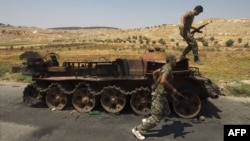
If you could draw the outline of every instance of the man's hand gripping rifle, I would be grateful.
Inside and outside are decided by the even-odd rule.
[[[197,28],[190,32],[190,34],[194,35],[196,33],[202,33],[201,29],[205,27],[207,25],[213,21],[210,21],[206,23]]]
[[[171,93],[171,95],[170,95],[174,103],[177,104],[179,103],[179,100],[176,96],[182,97],[183,99],[188,100],[188,98],[183,95],[179,92],[177,90],[176,94]]]

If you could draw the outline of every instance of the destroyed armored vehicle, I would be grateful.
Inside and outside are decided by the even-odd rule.
[[[95,109],[99,103],[107,113],[121,113],[124,108],[130,106],[134,113],[140,115],[146,115],[150,114],[151,100],[151,87],[154,82],[152,76],[152,72],[162,66],[165,62],[166,54],[164,50],[159,48],[145,50],[147,51],[138,59],[134,59],[118,58],[114,60],[90,60],[78,61],[65,61],[60,64],[58,61],[58,54],[54,53],[50,53],[45,56],[43,56],[36,52],[30,51],[24,52],[19,58],[25,60],[22,69],[23,74],[32,76],[33,83],[27,85],[23,93],[23,100],[26,105],[31,106],[35,106],[43,101],[51,109],[61,110],[69,106],[73,107],[80,112],[89,112]],[[187,59],[177,62],[176,68],[173,68],[174,80],[174,86],[187,98],[177,97],[169,97],[169,100],[173,107],[175,113],[183,118],[193,118],[200,112],[202,104],[201,101],[210,98],[218,98],[219,94],[219,90],[209,79],[202,76],[197,67],[190,67]],[[178,102],[174,102],[177,98]]]

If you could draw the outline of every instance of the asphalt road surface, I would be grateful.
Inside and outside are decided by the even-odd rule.
[[[0,140],[3,141],[79,141],[134,141],[138,140],[130,133],[132,128],[141,122],[142,116],[135,115],[129,107],[122,111],[120,115],[110,114],[105,113],[102,108],[96,109],[101,111],[101,115],[90,115],[87,113],[78,113],[72,107],[61,111],[53,111],[46,107],[35,108],[27,107],[22,103],[22,93],[26,84],[18,83],[14,84],[0,82]],[[156,127],[146,135],[146,140],[151,141],[199,141],[203,140],[208,141],[223,141],[223,128],[225,124],[250,124],[250,98],[240,98],[225,96],[220,96],[220,99],[209,99],[202,102],[202,109],[200,115],[205,116],[205,121],[200,121],[195,118],[193,119],[184,119],[180,118],[173,113],[165,119]]]

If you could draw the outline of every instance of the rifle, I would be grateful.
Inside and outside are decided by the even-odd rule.
[[[177,96],[184,98],[182,99],[188,100],[188,98],[183,95],[179,92],[177,92],[177,95],[172,93],[170,95],[174,103],[177,104],[179,103],[179,99],[175,96],[179,95]]]
[[[195,29],[191,32],[190,33],[190,34],[194,35],[196,32],[201,33],[203,32],[201,31],[200,30],[213,21],[210,21],[206,23]]]

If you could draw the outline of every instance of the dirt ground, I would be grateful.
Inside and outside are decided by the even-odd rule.
[[[22,83],[14,83],[0,82],[0,141],[53,141],[57,140],[64,141],[83,141],[115,141],[119,140],[126,141],[133,141],[137,140],[131,133],[131,129],[140,123],[143,116],[134,115],[129,108],[125,110],[119,115],[109,114],[100,109],[101,113],[100,115],[90,115],[87,113],[77,113],[74,109],[70,108],[60,111],[52,111],[46,107],[36,108],[26,107],[22,102],[22,93],[26,84]],[[220,96],[219,99],[209,99],[205,101],[202,101],[202,108],[200,115],[205,116],[205,121],[200,121],[195,118],[193,119],[184,119],[180,118],[173,113],[168,117],[167,117],[156,127],[146,135],[148,141],[170,141],[174,140],[183,141],[198,141],[202,140],[211,141],[223,141],[223,129],[225,124],[238,124],[243,125],[250,124],[250,98],[225,96]]]

